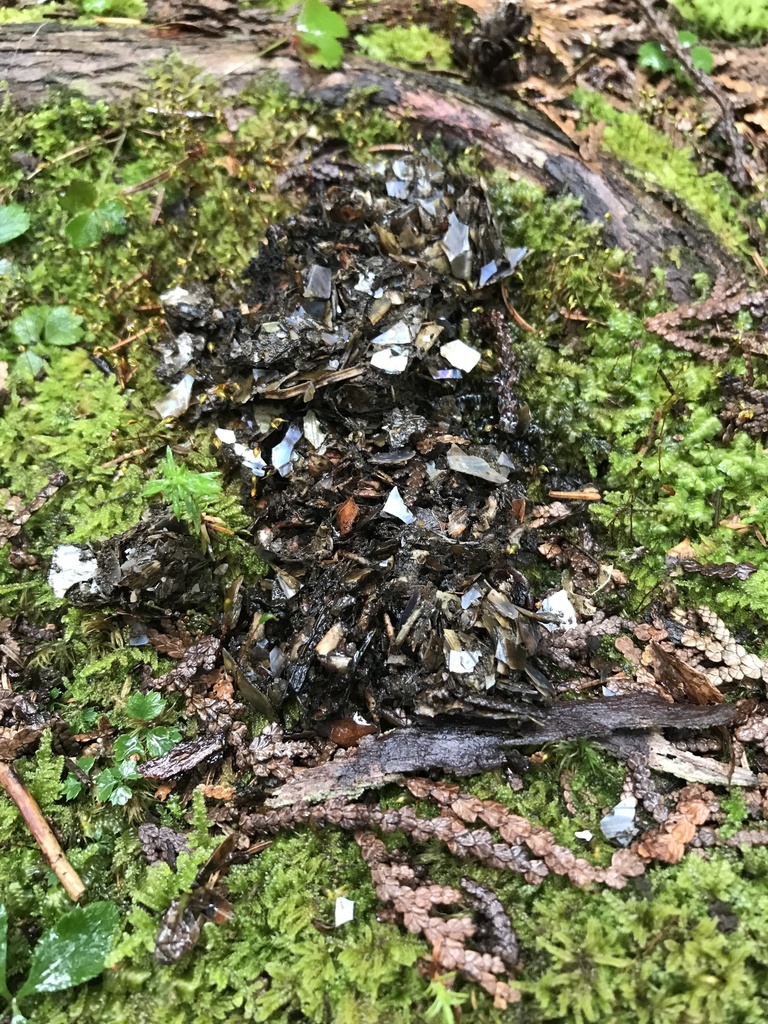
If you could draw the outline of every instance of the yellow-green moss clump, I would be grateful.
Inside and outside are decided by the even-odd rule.
[[[431,30],[425,25],[395,26],[380,25],[371,27],[364,35],[358,35],[355,40],[359,48],[370,58],[396,65],[415,66],[426,66],[431,68],[446,69],[451,67],[451,46],[449,40]]]
[[[746,204],[723,174],[715,171],[701,175],[692,148],[688,146],[677,147],[668,136],[649,125],[639,114],[619,111],[600,94],[578,89],[573,98],[588,121],[604,123],[603,145],[612,154],[641,173],[644,186],[650,190],[661,189],[679,198],[712,232],[726,248],[743,253],[748,249],[748,235],[746,229]]]
[[[768,6],[764,0],[671,0],[680,13],[701,35],[711,37],[720,37],[754,43],[763,41],[768,33]]]

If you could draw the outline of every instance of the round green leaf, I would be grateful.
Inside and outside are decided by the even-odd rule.
[[[34,994],[64,990],[86,982],[102,972],[111,948],[112,939],[119,922],[119,911],[112,902],[100,901],[83,908],[76,908],[65,915],[41,937],[34,950],[29,974],[17,998],[21,998]]]
[[[0,207],[0,245],[10,241],[26,232],[30,225],[30,219],[25,209],[19,204],[10,204]]]
[[[698,70],[702,71],[706,74],[710,74],[714,66],[714,61],[712,52],[706,46],[694,46],[691,50],[690,56],[693,64]]]
[[[130,788],[125,785],[117,785],[109,797],[109,803],[115,806],[123,806],[128,803],[132,795]]]
[[[112,200],[101,204],[94,209],[78,214],[69,221],[65,228],[65,232],[71,243],[78,249],[84,249],[100,241],[106,234],[122,234],[125,230],[125,208],[122,203]]]
[[[29,306],[22,313],[10,322],[10,331],[15,340],[19,345],[30,346],[37,344],[40,340],[47,320],[51,312],[50,306]]]
[[[305,44],[314,48],[313,53],[309,55],[310,62],[318,67],[329,68],[338,67],[341,63],[343,52],[339,39],[349,35],[345,20],[340,15],[329,8],[320,0],[306,0],[297,20],[297,29],[300,40]]]
[[[642,67],[649,69],[653,72],[660,73],[667,71],[673,66],[673,62],[666,56],[661,45],[654,41],[647,41],[640,46],[638,50],[638,64]]]
[[[57,346],[70,346],[76,344],[84,334],[80,325],[83,321],[83,317],[73,313],[67,306],[60,306],[53,309],[46,321],[44,331],[44,339],[46,343]]]
[[[14,374],[20,377],[34,379],[43,369],[46,365],[45,361],[32,350],[28,349],[19,356],[14,366]]]
[[[65,211],[73,214],[97,206],[98,194],[96,187],[88,182],[79,180],[71,183],[59,199],[59,204]]]

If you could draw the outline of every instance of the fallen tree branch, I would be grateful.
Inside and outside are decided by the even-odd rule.
[[[346,755],[308,769],[298,770],[268,801],[271,807],[295,806],[340,797],[357,797],[367,789],[378,788],[410,772],[447,771],[459,776],[468,776],[506,765],[511,749],[571,738],[585,738],[609,741],[628,735],[666,728],[701,729],[729,724],[733,719],[736,707],[727,704],[704,706],[670,703],[657,695],[635,694],[630,696],[574,702],[563,702],[533,711],[529,706],[521,705],[521,720],[495,729],[462,722],[443,722],[395,730],[380,737],[364,737],[358,746]]]
[[[585,217],[604,225],[606,243],[632,251],[643,273],[658,265],[666,269],[668,289],[678,303],[687,297],[694,274],[704,272],[715,278],[736,273],[737,263],[699,223],[689,223],[675,210],[629,181],[611,159],[605,158],[597,170],[584,164],[574,144],[538,112],[509,98],[434,74],[394,69],[354,56],[339,71],[321,72],[290,55],[263,56],[264,42],[276,35],[263,16],[254,35],[228,34],[215,39],[193,34],[164,34],[160,29],[64,28],[53,24],[11,25],[0,28],[0,77],[19,106],[33,106],[41,102],[50,88],[67,88],[97,100],[124,101],[135,91],[152,85],[147,69],[174,55],[216,79],[224,96],[235,96],[252,79],[268,74],[284,83],[291,91],[333,108],[352,101],[374,104],[392,119],[410,122],[429,135],[441,135],[463,145],[478,145],[491,164],[509,169],[551,190],[566,189],[582,200]],[[669,252],[681,253],[680,267],[669,259]]]
[[[0,784],[16,806],[51,868],[72,900],[77,902],[86,891],[86,887],[68,860],[50,826],[43,815],[38,804],[10,763],[0,760]]]

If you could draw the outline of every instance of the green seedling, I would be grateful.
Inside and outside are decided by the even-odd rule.
[[[181,738],[181,732],[176,728],[149,724],[158,720],[166,710],[165,700],[160,694],[152,692],[145,694],[134,694],[127,700],[126,713],[134,723],[134,728],[116,739],[113,749],[115,764],[102,770],[94,777],[93,782],[96,798],[100,802],[123,807],[132,797],[131,783],[142,778],[136,767],[139,762],[166,754]],[[64,797],[69,800],[75,799],[85,789],[85,782],[76,774],[70,773],[64,781]],[[75,763],[82,773],[89,777],[97,759],[90,757],[80,757]]]
[[[296,21],[299,41],[307,48],[306,55],[309,62],[315,66],[330,69],[339,67],[342,61],[343,51],[340,39],[349,36],[347,24],[341,15],[332,10],[319,0],[306,0]]]
[[[55,307],[45,306],[28,306],[21,314],[13,319],[9,326],[10,334],[21,349],[21,353],[15,365],[15,372],[20,376],[35,378],[47,365],[46,358],[51,348],[56,348],[73,346],[80,340],[84,333],[81,327],[84,318],[74,313],[65,305]]]
[[[0,998],[12,1006],[12,1024],[25,1024],[27,1018],[18,1010],[18,1003],[32,996],[65,990],[83,984],[100,974],[105,966],[119,918],[118,908],[109,901],[98,901],[85,908],[77,907],[60,918],[57,923],[42,935],[33,952],[29,972],[20,989],[13,996],[8,988],[6,967],[7,955],[7,910],[0,902]]]
[[[453,1011],[468,999],[468,993],[457,993],[443,983],[443,979],[451,981],[454,975],[444,975],[431,981],[426,991],[426,996],[433,1000],[425,1014],[426,1020],[434,1020],[441,1024],[455,1024],[457,1017]]]
[[[219,472],[202,473],[189,470],[183,465],[175,462],[171,449],[168,446],[161,468],[160,475],[146,485],[142,493],[146,497],[160,495],[171,507],[176,518],[180,521],[188,521],[196,532],[200,534],[202,515],[204,511],[212,501],[221,495],[222,491]]]
[[[63,210],[73,215],[64,228],[65,233],[71,244],[78,249],[86,249],[98,242],[108,235],[121,235],[125,233],[126,208],[123,203],[107,194],[104,189],[84,180],[74,180],[59,199],[59,204]]]
[[[680,82],[688,81],[682,66],[679,61],[669,56],[664,45],[654,41],[647,41],[638,48],[638,64],[654,73],[666,73],[673,72]],[[678,40],[683,49],[689,50],[692,63],[695,68],[708,74],[713,70],[714,62],[712,53],[706,46],[698,45],[698,39],[695,34],[687,31],[679,31]]]

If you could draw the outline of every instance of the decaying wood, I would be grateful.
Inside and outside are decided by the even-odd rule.
[[[68,860],[51,828],[42,813],[39,806],[11,764],[0,760],[0,784],[17,808],[53,871],[72,900],[77,902],[86,891],[86,887]]]
[[[688,782],[701,783],[706,785],[750,787],[760,785],[760,778],[747,767],[736,766],[731,770],[729,764],[682,749],[660,735],[652,735],[648,745],[648,765],[651,769],[675,776]]]
[[[527,719],[495,729],[454,722],[416,726],[397,730],[377,738],[365,737],[352,752],[316,767],[300,770],[268,801],[273,808],[310,803],[342,796],[351,797],[398,779],[405,773],[444,770],[459,776],[468,776],[503,766],[514,748],[579,737],[600,740],[614,739],[618,734],[643,732],[667,727],[697,729],[729,724],[736,713],[733,705],[702,706],[673,704],[654,694],[636,694],[629,696],[556,704],[549,708],[521,709],[521,714],[535,714],[535,720]]]
[[[319,72],[290,54],[262,55],[286,29],[282,18],[274,26],[261,16],[251,35],[229,35],[214,39],[159,29],[61,28],[54,24],[5,26],[0,32],[0,81],[5,81],[16,102],[23,106],[40,103],[49,87],[66,87],[96,99],[119,100],[152,83],[145,69],[175,54],[217,80],[225,96],[234,96],[248,81],[270,72],[294,91],[330,105],[339,105],[362,90],[392,118],[409,120],[430,134],[440,134],[464,145],[479,145],[490,162],[512,170],[550,189],[567,189],[582,200],[586,217],[604,224],[607,243],[632,251],[642,272],[659,265],[667,269],[667,284],[675,300],[684,301],[693,275],[703,271],[715,277],[735,272],[735,263],[699,223],[690,223],[662,202],[628,181],[614,162],[605,160],[597,172],[582,161],[574,144],[537,113],[522,104],[438,75],[393,70],[358,57],[350,58],[342,71]],[[676,268],[666,255],[672,251],[683,253],[681,266]]]

